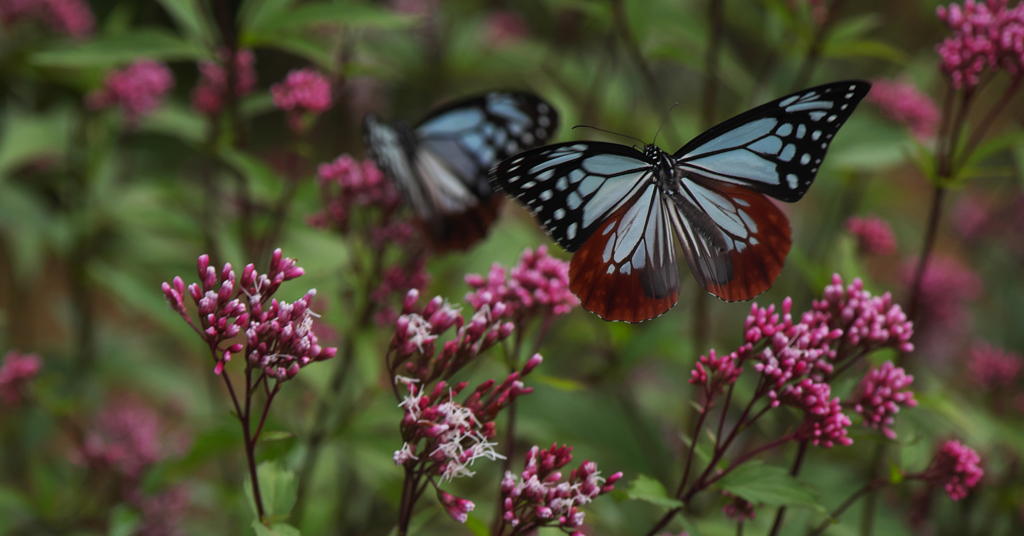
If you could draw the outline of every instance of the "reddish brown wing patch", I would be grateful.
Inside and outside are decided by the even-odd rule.
[[[764,196],[747,188],[720,182],[702,182],[703,186],[716,191],[730,200],[737,211],[745,213],[747,236],[743,237],[729,232],[724,233],[732,242],[732,246],[725,254],[730,268],[731,278],[709,277],[713,274],[706,274],[703,282],[706,290],[726,301],[742,301],[749,300],[770,288],[783,269],[785,259],[791,247],[790,227],[787,218],[773,203]]]
[[[641,322],[661,315],[673,307],[678,300],[679,287],[678,270],[673,251],[669,252],[675,245],[666,227],[664,231],[666,235],[659,238],[668,241],[664,244],[665,252],[671,255],[660,259],[648,256],[647,261],[639,268],[632,264],[627,271],[611,259],[607,252],[613,247],[609,243],[631,204],[627,203],[607,219],[575,253],[571,260],[569,269],[570,289],[581,301],[582,306],[607,321]],[[661,210],[659,197],[655,210]],[[651,251],[658,250],[659,245],[652,245]],[[648,218],[648,224],[652,224],[652,218]]]
[[[438,253],[466,250],[485,238],[491,226],[496,220],[505,200],[503,195],[494,195],[486,202],[478,204],[463,212],[451,214],[441,214],[433,221],[418,220],[419,225],[428,239],[432,250]]]

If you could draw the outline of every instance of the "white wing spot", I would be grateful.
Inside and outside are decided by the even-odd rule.
[[[802,139],[806,133],[806,125],[802,124],[798,125],[796,136],[798,139]]]
[[[791,104],[796,101],[799,97],[799,96],[794,95],[784,100],[779,103],[779,106],[784,108],[785,107]]]
[[[558,179],[556,183],[556,187],[559,191],[563,191],[567,189],[568,187],[568,182],[567,177],[563,176]]]
[[[603,179],[593,176],[589,176],[582,182],[578,188],[578,190],[583,196],[587,196],[591,194],[599,188],[603,182]]]
[[[586,173],[580,169],[574,169],[569,175],[569,181],[573,184],[577,183],[586,177]]]
[[[826,120],[828,122],[833,122],[837,119],[837,115],[833,114],[834,115],[830,115]]]
[[[516,175],[517,176],[513,176],[508,179],[508,183],[512,184],[516,182],[520,179],[520,176]]]
[[[524,144],[529,145],[533,143],[534,141],[534,137],[532,133],[526,132],[521,136],[521,140]]]
[[[786,176],[787,183],[791,189],[796,189],[798,185],[798,177],[794,174],[791,173]]]
[[[828,112],[820,111],[814,111],[809,113],[810,118],[814,121],[818,121],[824,117],[827,113]]]
[[[826,143],[828,142],[823,142],[821,146],[822,150],[827,149],[828,144]]]
[[[800,162],[802,165],[806,165],[810,162],[811,158],[810,154],[806,153],[801,156]]]
[[[840,110],[846,110],[848,108],[848,104],[844,104],[840,106]]]
[[[534,181],[532,180],[528,182],[523,184],[522,187],[524,189],[528,189],[532,188],[538,184]]]
[[[779,159],[786,162],[791,161],[795,155],[796,151],[796,146],[793,144],[787,144],[780,154]]]
[[[817,130],[812,133],[811,139],[816,142],[821,136],[822,132],[823,131]]]
[[[561,208],[559,208],[555,210],[553,215],[555,220],[560,220],[564,218],[566,214],[565,210]]]
[[[603,262],[607,263],[611,259],[611,255],[613,250],[616,234],[612,233],[610,237],[609,237],[602,255]],[[610,273],[615,269],[611,266],[609,266]],[[612,227],[614,226],[609,226],[609,231]]]
[[[546,127],[550,126],[551,122],[548,116],[541,116],[538,120],[538,124],[542,127]]]
[[[506,148],[506,152],[513,153],[518,151],[518,145],[515,141],[509,140],[506,145],[505,148]]]
[[[576,236],[578,224],[574,222],[569,225],[566,231],[567,237],[571,240],[575,238]]]
[[[776,135],[785,137],[791,134],[793,130],[792,124],[786,123],[777,128]]]
[[[546,181],[553,177],[555,169],[549,169],[541,173],[536,176],[537,180]]]
[[[575,210],[579,208],[582,204],[583,200],[581,196],[576,192],[569,193],[567,200],[567,204],[570,209]]]
[[[538,104],[537,109],[540,114],[545,115],[550,111],[550,109],[544,102]]]
[[[845,94],[845,98],[848,99],[852,98],[854,94],[852,92]],[[851,89],[853,89],[852,87],[851,85]]]
[[[550,190],[545,190],[538,196],[542,201],[546,201],[550,200],[553,196],[553,192]]]

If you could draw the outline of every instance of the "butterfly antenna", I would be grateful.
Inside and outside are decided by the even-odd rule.
[[[657,137],[667,121],[671,112],[678,104],[678,102],[675,102],[666,113],[660,126],[654,138],[652,145],[656,144]]]
[[[637,138],[623,134],[591,126],[587,125],[577,125],[571,128],[573,129],[580,128],[588,128],[599,131],[607,133],[632,139],[638,141],[642,144],[646,145],[644,141]]]

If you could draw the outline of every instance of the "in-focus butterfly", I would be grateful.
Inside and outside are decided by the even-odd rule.
[[[433,111],[413,129],[402,120],[388,126],[372,114],[363,119],[364,143],[380,169],[395,181],[436,250],[466,249],[485,236],[505,198],[495,194],[488,182],[487,174],[495,164],[524,150],[543,145],[558,127],[558,116],[550,105],[532,94],[517,92],[492,92],[459,101]]]
[[[569,142],[533,149],[502,162],[491,171],[491,183],[519,199],[563,248],[575,253],[570,264],[570,287],[586,308],[606,320],[644,321],[661,315],[677,303],[680,285],[673,232],[678,240],[695,279],[709,292],[727,301],[748,300],[768,289],[779,275],[791,245],[788,219],[765,195],[787,202],[799,201],[813,181],[833,137],[871,87],[864,81],[843,81],[810,88],[760,106],[707,130],[670,156],[655,145],[646,145],[642,153],[634,148],[606,142]]]

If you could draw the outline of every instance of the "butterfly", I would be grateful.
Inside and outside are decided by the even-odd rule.
[[[761,105],[705,131],[671,155],[651,143],[642,150],[607,142],[568,142],[532,149],[499,163],[489,176],[493,185],[523,202],[553,239],[573,255],[569,266],[570,287],[585,308],[606,320],[638,322],[660,316],[676,304],[680,285],[674,234],[696,281],[708,291],[726,301],[748,300],[768,289],[780,273],[791,245],[789,220],[766,196],[789,203],[801,199],[811,185],[834,136],[869,90],[871,84],[861,81],[842,81],[810,88]]]
[[[524,150],[544,145],[558,127],[558,115],[549,103],[530,93],[499,91],[461,100],[433,111],[414,128],[401,120],[388,126],[371,113],[363,121],[364,142],[369,154],[384,173],[395,181],[435,250],[441,251],[466,249],[484,237],[496,217],[505,196],[495,195],[488,181],[488,173],[495,164]]]

